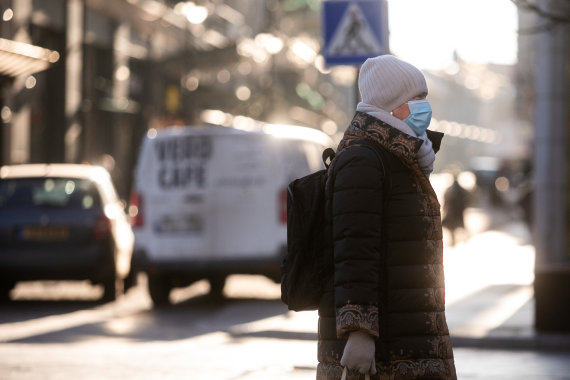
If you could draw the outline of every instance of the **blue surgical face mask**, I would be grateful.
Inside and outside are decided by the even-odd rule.
[[[427,129],[430,123],[432,115],[432,110],[430,105],[428,101],[424,99],[420,100],[411,101],[407,102],[410,110],[410,115],[404,120],[412,129],[416,134],[418,136],[422,135]]]

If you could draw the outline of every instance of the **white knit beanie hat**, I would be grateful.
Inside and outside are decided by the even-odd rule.
[[[363,102],[389,112],[416,96],[428,92],[426,81],[421,71],[412,65],[397,58],[391,55],[383,55],[376,57],[367,59],[361,67],[359,75],[359,88]]]

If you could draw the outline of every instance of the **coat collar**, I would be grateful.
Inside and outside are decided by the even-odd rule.
[[[337,151],[337,157],[347,148],[353,144],[358,145],[359,140],[370,140],[377,143],[397,157],[415,173],[415,177],[421,191],[429,195],[429,202],[430,206],[433,211],[434,222],[436,226],[439,215],[434,211],[439,209],[439,204],[437,196],[430,183],[428,177],[424,175],[420,168],[416,159],[416,155],[420,148],[423,142],[422,140],[411,136],[365,113],[357,112],[339,144]],[[432,142],[434,151],[439,150],[444,133],[429,131],[428,137]]]
[[[363,112],[357,112],[346,131],[343,138],[339,144],[338,151],[342,150],[357,140],[366,139],[375,141],[387,150],[409,163],[413,162],[423,142],[421,139],[411,136],[368,114]],[[427,135],[432,143],[435,153],[439,150],[444,133],[427,130]]]

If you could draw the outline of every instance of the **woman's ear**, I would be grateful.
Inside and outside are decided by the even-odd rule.
[[[401,120],[405,120],[410,114],[410,112],[409,107],[407,103],[404,103],[392,111],[392,115],[397,118]]]

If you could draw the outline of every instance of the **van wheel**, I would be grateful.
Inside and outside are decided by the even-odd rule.
[[[168,281],[163,277],[158,275],[154,275],[148,274],[148,287],[150,296],[152,301],[155,306],[164,306],[170,304],[169,298],[171,287]]]
[[[12,290],[15,285],[15,283],[9,282],[0,282],[0,302],[6,302],[10,301],[10,291]]]
[[[104,290],[103,294],[102,301],[107,302],[111,302],[116,300],[123,294],[124,288],[124,281],[115,275],[114,275],[103,283]]]
[[[225,286],[226,278],[225,276],[218,276],[220,277],[215,277],[208,279],[208,280],[210,284],[210,296],[216,297],[217,298],[221,298],[223,295],[223,290]]]
[[[126,278],[125,277],[124,284],[124,291],[125,293],[130,289],[136,286],[138,282],[138,277],[137,279],[138,274],[135,270],[131,270]]]

